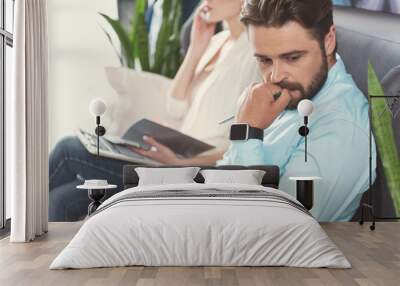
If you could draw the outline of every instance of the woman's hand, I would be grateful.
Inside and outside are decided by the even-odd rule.
[[[152,147],[150,150],[145,150],[137,148],[131,147],[129,148],[133,149],[133,151],[138,153],[144,156],[164,164],[173,165],[181,165],[182,163],[182,159],[181,159],[170,149],[164,145],[158,142],[154,139],[150,137],[145,136],[144,135],[143,140]]]
[[[195,13],[191,31],[191,40],[188,52],[191,56],[198,58],[202,56],[208,45],[212,36],[214,35],[215,31],[216,23],[208,23],[202,18],[201,14],[208,9],[205,3],[201,4]]]

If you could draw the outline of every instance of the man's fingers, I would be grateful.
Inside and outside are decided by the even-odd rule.
[[[283,90],[277,85],[266,83],[262,83],[255,86],[253,88],[253,93],[257,95],[254,96],[263,96],[261,97],[268,96],[269,101],[275,101],[275,99],[274,95],[279,93]]]
[[[287,89],[283,89],[279,98],[275,101],[273,105],[275,112],[279,113],[281,112],[287,107],[291,100],[291,97],[288,90]]]

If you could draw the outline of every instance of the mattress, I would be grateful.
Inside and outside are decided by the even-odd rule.
[[[343,254],[336,246],[309,212],[293,197],[277,189],[253,185],[223,184],[205,184],[194,183],[184,184],[134,187],[123,191],[106,200],[91,217],[86,220],[76,235],[50,265],[51,269],[106,267],[114,267],[140,265],[149,266],[274,266],[350,268],[350,264]]]

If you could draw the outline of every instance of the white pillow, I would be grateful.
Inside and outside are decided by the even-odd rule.
[[[154,168],[138,167],[134,169],[138,173],[139,179],[138,186],[154,185],[177,184],[191,183],[195,183],[194,179],[198,173],[200,169],[199,167],[193,167],[171,168]]]
[[[166,96],[172,80],[157,74],[118,67],[106,67],[105,69],[108,80],[115,91],[117,95],[114,101],[109,104],[106,114],[112,123],[111,126],[106,126],[108,135],[121,136],[134,123],[142,118],[146,118],[175,128],[179,128],[179,122],[174,121],[168,116],[166,108]]]
[[[257,185],[261,185],[264,176],[266,172],[261,170],[232,170],[210,169],[205,169],[200,172],[204,178],[206,184],[211,183],[231,183],[238,184]]]

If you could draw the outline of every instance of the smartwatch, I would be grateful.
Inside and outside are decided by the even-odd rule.
[[[248,124],[238,123],[240,124],[232,124],[230,130],[230,140],[239,140],[258,139],[262,141],[263,141],[264,135],[264,130],[259,128],[252,127]]]

